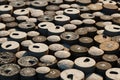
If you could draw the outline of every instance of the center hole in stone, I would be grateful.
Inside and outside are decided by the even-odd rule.
[[[34,2],[35,4],[39,4],[39,2]]]
[[[57,17],[55,18],[61,19],[63,17]]]
[[[35,45],[35,46],[32,47],[34,48],[40,48],[40,47]]]
[[[13,33],[13,35],[20,35],[17,33]]]
[[[56,2],[57,1],[53,0],[52,2]]]
[[[110,74],[118,74],[118,72],[112,71],[111,70]]]
[[[41,24],[41,27],[45,27],[46,25],[47,24],[43,24],[42,26]]]
[[[36,62],[31,60],[29,62],[30,64],[34,64]]]
[[[22,4],[17,3],[18,6]]]
[[[7,57],[5,56],[0,57],[3,59],[7,59]]]
[[[107,36],[105,35],[102,36],[105,38],[107,38]]]
[[[85,62],[89,62],[90,60],[91,59],[87,58],[83,61]]]
[[[72,12],[74,10],[67,10],[68,12]]]
[[[7,48],[13,45],[9,44],[5,46],[7,47],[5,48]]]
[[[11,70],[5,70],[4,72],[8,74]]]
[[[8,8],[8,6],[6,5],[3,7]]]
[[[58,26],[56,26],[56,29],[60,29],[60,27]]]
[[[112,1],[108,1],[111,3],[112,3]]]
[[[115,28],[113,29],[120,29],[120,28],[113,27]]]
[[[27,27],[31,27],[32,26],[28,24]]]
[[[26,10],[22,9],[21,12],[24,12]]]
[[[47,18],[44,19],[49,20],[48,16]]]
[[[73,74],[70,74],[66,77],[68,78],[72,80],[73,80]]]
[[[80,9],[85,9],[82,7],[80,7]]]
[[[70,37],[71,36],[67,35],[66,38],[69,39]]]

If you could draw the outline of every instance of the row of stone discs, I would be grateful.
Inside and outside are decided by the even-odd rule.
[[[120,43],[119,36],[120,32],[119,19],[120,16],[119,11],[119,1],[103,0],[64,0],[53,0],[49,1],[49,0],[44,1],[40,0],[31,1],[31,0],[26,1],[24,0],[20,1],[12,0],[0,0],[3,4],[0,5],[0,15],[1,13],[0,19],[1,23],[0,24],[0,43],[1,47],[0,49],[1,53],[0,64],[0,79],[3,80],[19,80],[17,79],[26,80],[60,80],[58,79],[67,80],[95,80],[99,79],[100,80],[111,80],[115,79],[119,80],[120,71],[119,66],[120,68],[119,51],[119,41]],[[19,66],[15,64],[9,64],[11,63],[15,63],[19,64]],[[10,67],[4,67],[8,65]],[[22,68],[20,71],[20,67]],[[20,76],[18,75],[20,72]]]
[[[72,5],[66,4],[57,3],[57,5],[55,4],[50,4],[49,6],[47,1],[38,1],[34,0],[36,1],[32,1],[30,2],[29,0],[30,4],[31,5],[26,5],[28,4],[23,1],[11,1],[9,5],[2,5],[0,8],[1,14],[5,13],[7,14],[9,14],[7,13],[12,14],[13,11],[14,16],[23,15],[27,15],[27,16],[29,15],[30,17],[28,10],[24,9],[20,9],[23,8],[31,9],[29,8],[28,7],[28,6],[34,8],[39,9],[37,8],[45,10],[43,9],[46,8],[46,10],[51,11],[56,11],[56,13],[59,14],[63,13],[63,10],[71,7],[77,8],[79,9],[80,7],[81,12],[89,12],[90,10],[94,12],[98,11],[102,11],[103,13],[110,14],[114,13],[119,11],[119,9],[116,5],[118,4],[116,3],[115,5],[115,2],[109,1],[103,2],[105,1],[101,1],[97,2],[100,4],[90,4],[90,1],[89,4],[86,6],[88,7],[76,5],[80,3],[82,3],[78,0],[75,2],[77,4],[70,4]],[[35,10],[38,12],[35,13],[34,11],[30,11],[32,12],[31,15],[33,17],[37,17],[44,14],[41,13],[43,12],[39,10]],[[75,14],[78,12],[75,11],[74,13],[70,10],[65,12],[67,13],[65,14]],[[56,10],[61,10],[61,12],[59,12]],[[61,1],[57,1],[57,0],[54,2],[59,2]],[[52,14],[50,13],[45,13],[48,14]],[[78,17],[76,15],[73,16],[76,17],[74,16]],[[52,2],[51,0],[50,2]],[[53,13],[52,15],[54,15]],[[107,13],[108,12],[110,13]]]
[[[52,68],[56,68],[58,69],[59,67],[59,69],[63,71],[70,68],[74,68],[82,71],[87,75],[93,73],[95,69],[95,63],[97,69],[96,69],[98,74],[104,76],[106,70],[112,68],[112,66],[115,66],[117,62],[118,57],[116,55],[112,55],[106,54],[104,56],[103,54],[104,52],[100,49],[96,47],[92,47],[91,49],[90,47],[89,54],[91,54],[91,56],[95,56],[92,58],[96,58],[95,57],[103,55],[103,56],[104,57],[102,57],[104,61],[101,61],[96,64],[96,61],[93,59],[89,57],[79,57],[75,59],[75,62],[74,62],[67,57],[70,57],[70,53],[67,51],[59,51],[55,52],[55,56],[63,60],[59,60],[58,58],[58,63],[57,62],[56,58],[54,56],[50,55],[44,55],[42,58],[41,56],[40,60],[38,64],[38,60],[37,58],[32,56],[28,56],[22,57],[18,60],[18,64],[22,67],[24,68],[25,67],[33,67],[35,68],[39,66],[42,67],[44,66]],[[11,63],[15,63],[15,55],[12,54],[14,53],[5,52],[7,53],[1,53],[2,57],[1,55],[1,64]],[[74,49],[72,50],[75,50],[77,48],[79,51],[81,51],[81,50],[78,49],[83,48],[82,50],[83,51],[84,48],[78,45],[77,44],[75,49],[75,46],[73,47]],[[110,75],[115,74],[120,72],[118,71],[116,71],[120,69],[118,67],[118,69],[110,73],[108,74]],[[81,55],[85,54],[85,53],[82,52],[81,54],[79,53],[81,52],[77,53]],[[21,53],[17,53],[15,54],[19,57],[21,57],[17,55]],[[113,79],[117,77],[118,75],[114,76],[116,77],[112,77]],[[95,55],[96,51],[98,51],[97,55],[96,53]],[[101,78],[100,76],[96,75],[97,76]],[[63,56],[63,52],[64,54],[65,56]],[[56,48],[55,44],[53,47],[55,46]],[[57,64],[58,66],[58,68],[57,68]],[[118,62],[119,64],[119,59]],[[54,47],[53,49],[55,49]],[[66,56],[66,58],[64,57]],[[89,69],[89,73],[88,71]],[[8,74],[7,72],[6,74]],[[69,74],[71,74],[70,72]],[[111,63],[108,63],[109,62]],[[82,64],[84,65],[81,65]],[[111,65],[112,64],[114,65]],[[76,75],[77,77],[77,74]],[[58,76],[57,77],[58,79]]]
[[[10,50],[10,51],[15,52],[17,52],[19,48],[18,49],[19,46],[17,42],[11,41],[13,42],[9,42],[3,43],[1,47],[3,46],[3,49],[7,50],[4,48],[6,46],[6,48],[11,48],[8,46],[12,46],[10,45],[6,45],[9,44],[9,43],[12,44],[13,43],[17,45],[13,47],[15,47],[15,50],[12,48],[14,50]],[[40,48],[38,44],[36,46],[34,43],[34,47],[33,45],[31,49],[32,49],[34,53],[35,50],[35,53],[38,51],[33,49],[36,48],[38,48],[36,49]],[[39,57],[43,54],[40,54],[40,56],[37,55],[39,54],[35,55],[36,54],[31,54],[32,56]],[[116,51],[117,48],[118,50],[118,44],[115,45],[117,47],[114,47]],[[14,34],[15,36],[16,34],[19,39],[18,35],[20,34],[18,34],[14,32]],[[112,43],[112,42],[109,42],[110,43],[106,43],[104,44],[109,45],[111,43]],[[104,51],[106,49],[107,52],[108,49],[106,48],[103,48]],[[21,39],[26,39],[24,37]],[[117,43],[115,42],[114,41],[113,44]],[[111,50],[111,47],[110,49],[108,50]],[[55,49],[57,48],[52,48]],[[110,45],[112,46],[114,45]],[[69,34],[70,34],[70,33],[69,32]],[[102,44],[101,43],[101,45],[102,45]],[[106,45],[104,45],[104,46],[105,46]],[[43,46],[42,45],[42,47],[43,47]],[[114,50],[114,49],[113,48],[113,50]],[[110,52],[110,53],[111,53],[112,52]],[[75,56],[75,58],[76,58],[76,57]],[[31,63],[31,62],[30,61],[30,63]],[[113,73],[114,73],[114,72],[113,71]]]
[[[18,74],[20,72],[21,78],[23,80],[36,80],[36,78],[44,80],[59,80],[60,78],[64,80],[69,79],[75,79],[75,80],[79,79],[81,80],[85,78],[85,74],[84,73],[88,76],[87,80],[92,79],[98,79],[103,80],[103,76],[102,78],[99,74],[103,75],[104,76],[103,74],[106,74],[108,78],[106,79],[107,80],[108,80],[109,77],[111,79],[119,79],[119,68],[110,68],[112,67],[110,63],[103,61],[98,62],[97,65],[95,61],[95,60],[89,57],[81,57],[77,58],[74,62],[68,59],[64,59],[59,61],[57,64],[60,70],[64,70],[60,73],[61,72],[57,69],[53,69],[51,68],[55,67],[56,59],[54,56],[50,55],[46,55],[40,58],[40,63],[38,64],[38,59],[32,56],[26,56],[19,59],[18,62],[19,66],[13,63],[10,62],[13,62],[8,60],[14,59],[13,56],[11,58],[12,53],[8,52],[4,53],[6,52],[0,54],[4,54],[4,55],[0,58],[3,59],[0,61],[4,61],[3,64],[6,63],[10,63],[8,64],[2,65],[0,68],[0,72],[1,78],[2,80],[6,80],[8,77],[9,79],[7,80],[10,80],[14,79],[19,80],[20,78]],[[95,70],[95,63],[96,64],[97,72],[99,73],[97,74],[93,74],[94,70]],[[92,73],[90,76],[88,75],[87,74],[88,73]],[[7,56],[5,54],[7,54],[11,55],[9,56],[5,57]],[[22,67],[24,67],[20,70],[20,66]],[[35,66],[37,65],[39,65],[39,67]],[[113,57],[113,55],[109,56],[112,57]],[[74,68],[74,69],[71,68],[75,67]],[[81,76],[78,75],[82,74],[81,75]],[[89,72],[88,71],[89,69]],[[116,74],[118,75],[115,75]],[[95,76],[97,77],[94,77]]]

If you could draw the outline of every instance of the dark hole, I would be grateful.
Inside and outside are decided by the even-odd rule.
[[[33,46],[33,48],[39,48],[39,46]]]
[[[46,25],[47,24],[43,24],[42,26],[41,24],[41,27],[45,27]]]
[[[39,4],[39,2],[34,2],[35,4]]]
[[[31,60],[29,62],[30,64],[34,64],[36,62]]]
[[[6,6],[3,7],[8,8],[7,4]]]
[[[47,20],[49,20],[49,18],[44,18]]]
[[[55,18],[61,19],[63,17],[57,17]]]
[[[10,44],[5,47],[7,48],[11,46],[13,45]]]
[[[113,27],[115,28],[113,29],[120,29],[120,28]]]
[[[111,70],[110,74],[118,74],[118,72],[112,71]]]
[[[57,25],[56,29],[60,29],[59,25],[58,27]]]
[[[80,7],[80,9],[85,9],[82,7]]]
[[[17,33],[13,33],[13,35],[20,35]]]
[[[73,80],[73,74],[69,74],[67,77],[72,80]]]
[[[12,70],[5,70],[5,73],[8,73]]]
[[[112,1],[109,2],[112,3]]]
[[[22,4],[17,3],[18,6]]]
[[[105,35],[102,36],[105,38],[107,38],[107,36]]]
[[[71,38],[69,37],[71,36],[66,36],[67,39]]]
[[[27,25],[27,27],[31,27],[31,25]]]
[[[72,12],[74,10],[68,10],[66,11]]]
[[[5,56],[3,56],[0,58],[7,59],[7,57]]]
[[[22,9],[21,12],[24,12],[26,10]]]
[[[85,62],[89,62],[91,60],[87,58],[83,61]]]
[[[57,1],[53,0],[52,2],[56,2]]]

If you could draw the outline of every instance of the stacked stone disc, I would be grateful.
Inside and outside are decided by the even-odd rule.
[[[120,80],[120,0],[0,0],[0,80]]]

